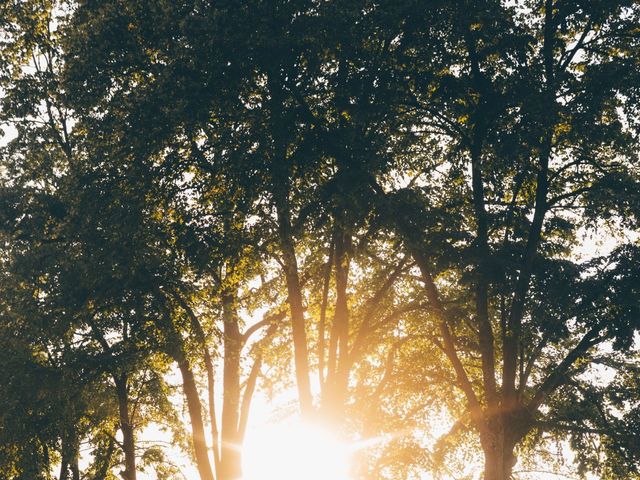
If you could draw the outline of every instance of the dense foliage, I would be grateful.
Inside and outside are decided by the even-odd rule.
[[[640,158],[640,4],[633,0],[449,0],[249,0],[240,2],[193,0],[1,0],[0,5],[0,118],[4,134],[0,156],[0,477],[12,480],[134,480],[142,469],[162,480],[181,476],[163,445],[139,442],[145,428],[164,428],[197,468],[201,480],[241,479],[241,453],[255,391],[296,391],[300,417],[368,446],[352,458],[354,479],[422,478],[426,475],[505,480],[542,468],[612,479],[640,477],[640,243]]]

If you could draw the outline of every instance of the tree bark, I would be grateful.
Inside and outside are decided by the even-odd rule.
[[[331,332],[329,358],[327,364],[327,386],[323,389],[326,393],[323,399],[323,409],[331,421],[340,424],[344,408],[344,404],[347,394],[350,364],[349,359],[349,314],[347,289],[349,269],[349,245],[352,238],[341,228],[336,228],[335,237],[335,256],[336,302],[333,323]]]
[[[288,209],[279,202],[278,217],[283,263],[288,295],[288,301],[291,315],[292,333],[294,348],[294,356],[296,379],[302,416],[309,416],[312,412],[312,398],[309,374],[308,350],[303,303],[297,262],[288,214]]]
[[[173,322],[171,312],[165,303],[161,301],[160,306],[164,312],[161,321],[167,337],[167,353],[177,362],[183,381],[183,391],[185,395],[192,429],[192,439],[197,469],[201,480],[215,480],[209,457],[202,412],[202,407],[193,372],[185,350],[184,341]],[[160,292],[162,300],[166,299],[165,293]]]
[[[238,435],[240,400],[240,356],[242,345],[242,337],[239,330],[238,319],[236,309],[235,292],[228,292],[223,295],[224,353],[223,380],[223,400],[221,430],[221,469],[218,480],[236,480],[242,477],[241,460],[241,452]]]
[[[72,480],[80,480],[79,459],[79,452],[76,450],[75,454],[70,467],[71,468],[72,476]]]
[[[64,436],[61,442],[61,463],[60,467],[59,480],[68,480],[69,468],[70,456],[70,452],[68,439]]]
[[[251,369],[249,376],[247,379],[242,399],[240,410],[240,415],[238,429],[238,440],[241,445],[244,440],[250,412],[251,404],[255,391],[262,364],[262,357],[259,353]]]
[[[208,395],[209,411],[210,425],[212,440],[213,455],[215,472],[217,478],[221,473],[220,456],[219,434],[218,430],[215,405],[215,382],[213,361],[207,347],[205,347],[204,360],[205,358],[205,366],[207,373],[207,385]]]
[[[118,402],[120,427],[123,437],[123,451],[125,459],[124,470],[120,473],[124,480],[136,480],[135,431],[129,411],[128,384],[128,379],[126,373],[118,375],[114,375],[114,380],[116,387]]]
[[[325,347],[326,315],[330,280],[333,263],[334,245],[333,238],[329,248],[328,258],[324,273],[323,280],[322,303],[321,301],[318,337],[317,353],[318,361],[318,374],[319,384],[321,388],[321,394],[324,395],[325,381]]]
[[[511,479],[511,472],[516,462],[516,458],[514,454],[515,439],[509,430],[505,429],[505,420],[503,416],[499,415],[488,419],[486,427],[480,434],[482,448],[484,455],[484,480],[507,480]]]
[[[194,377],[193,372],[188,361],[184,357],[178,362],[183,380],[183,390],[185,395],[192,428],[192,438],[197,467],[201,480],[214,480],[214,478],[208,454],[208,449],[206,444],[204,424],[202,414],[202,408]]]
[[[512,478],[511,474],[517,460],[514,452],[516,447],[531,430],[534,424],[534,418],[530,409],[520,403],[511,409],[508,402],[497,413],[492,410],[485,410],[480,418],[475,422],[480,434],[481,446],[485,457],[484,474],[484,480],[508,480]]]
[[[512,453],[497,448],[493,449],[488,449],[484,450],[484,465],[483,480],[510,480],[512,469],[515,464],[515,458]]]
[[[198,317],[178,291],[175,290],[171,292],[171,296],[180,306],[184,310],[188,317],[196,338],[202,348],[205,367],[207,378],[207,386],[210,426],[215,474],[217,478],[221,473],[219,436],[215,405],[215,378],[213,361],[207,343],[207,339]],[[169,299],[168,295],[164,296]]]

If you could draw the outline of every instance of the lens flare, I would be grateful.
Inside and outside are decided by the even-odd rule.
[[[350,449],[329,432],[316,426],[299,423],[287,423],[265,427],[252,434],[245,445],[243,457],[244,480],[269,480],[273,479],[284,480],[349,480],[349,463]]]

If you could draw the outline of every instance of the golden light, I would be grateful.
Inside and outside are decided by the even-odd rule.
[[[350,451],[347,445],[341,442],[329,432],[318,427],[301,423],[286,422],[281,424],[266,426],[256,431],[248,438],[243,451],[243,480],[269,480],[273,479],[284,480],[349,480],[349,459]]]

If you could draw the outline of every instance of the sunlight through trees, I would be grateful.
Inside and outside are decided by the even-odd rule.
[[[0,0],[0,213],[0,478],[10,480],[253,480],[544,479],[556,474],[605,480],[640,478],[640,3],[634,0],[214,0]]]

